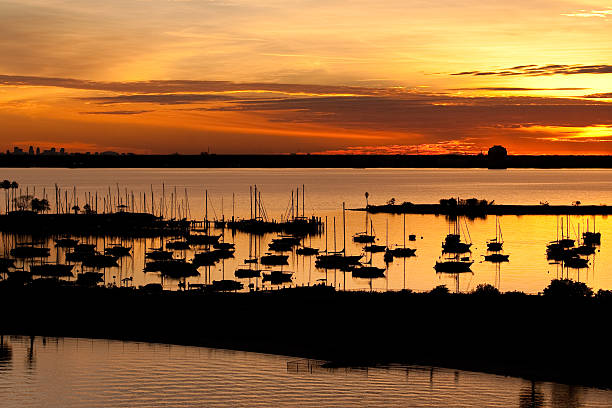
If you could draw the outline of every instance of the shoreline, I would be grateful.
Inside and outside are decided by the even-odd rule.
[[[552,299],[537,295],[511,294],[488,296],[469,294],[440,295],[404,292],[338,292],[328,287],[291,288],[270,292],[240,293],[151,293],[130,289],[90,288],[0,288],[0,304],[7,313],[0,321],[0,334],[93,338],[197,346],[256,352],[329,361],[331,366],[371,366],[396,363],[450,368],[546,381],[612,389],[612,380],[605,374],[612,360],[604,334],[597,329],[608,319],[612,304],[608,299]],[[579,353],[573,349],[589,344],[588,350]]]
[[[550,205],[546,204],[532,205],[494,204],[482,206],[474,206],[462,205],[452,206],[437,204],[415,204],[407,202],[400,204],[369,205],[365,208],[361,208],[347,209],[350,211],[365,211],[372,214],[378,213],[399,214],[422,214],[479,217],[485,217],[488,215],[514,215],[518,216],[525,215],[612,215],[612,206],[604,205]]]

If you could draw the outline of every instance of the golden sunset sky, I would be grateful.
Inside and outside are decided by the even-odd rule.
[[[299,152],[398,153],[479,152],[494,144],[504,144],[513,154],[612,153],[612,35],[612,1],[547,0],[387,0],[383,1],[282,0],[0,0],[0,149],[5,150],[16,146],[64,147],[69,151],[114,151],[144,153],[197,153],[208,150],[215,153],[288,153]]]

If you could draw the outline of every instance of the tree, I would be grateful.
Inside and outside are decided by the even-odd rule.
[[[545,296],[554,297],[570,297],[574,298],[583,297],[590,298],[593,294],[593,290],[585,285],[587,284],[580,282],[576,282],[570,279],[553,279],[547,288],[545,288],[543,292]]]
[[[18,197],[13,199],[14,207],[16,207],[18,211],[24,211],[30,208],[31,208],[31,204],[33,197],[29,195],[22,195]]]
[[[93,214],[94,212],[94,211],[91,207],[89,203],[88,203],[84,205],[83,210],[85,214]]]
[[[37,213],[41,212],[44,213],[50,210],[50,205],[47,199],[43,199],[33,198],[31,201],[30,205],[32,210],[33,211]]]
[[[71,209],[73,210],[75,214],[78,214],[79,210],[80,212],[80,207],[78,205],[74,205]]]
[[[490,284],[479,284],[473,292],[474,295],[495,296],[500,295],[500,291],[497,288]]]
[[[447,286],[445,285],[438,285],[429,292],[430,294],[435,295],[445,295],[449,293],[449,290]]]

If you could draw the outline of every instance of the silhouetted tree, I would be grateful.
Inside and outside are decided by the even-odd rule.
[[[30,205],[32,210],[33,211],[37,213],[41,212],[44,213],[50,210],[50,205],[47,199],[43,199],[33,198],[31,201]]]
[[[586,286],[586,284],[581,282],[576,282],[570,279],[554,279],[543,292],[545,296],[556,297],[591,297],[593,293],[592,289]]]
[[[490,284],[479,284],[473,292],[473,294],[477,295],[481,295],[492,296],[500,295],[500,291],[497,288]]]
[[[71,209],[73,210],[75,214],[78,214],[79,210],[80,212],[80,207],[78,205],[74,205]]]
[[[22,195],[18,197],[13,199],[14,207],[19,211],[24,211],[29,208],[31,208],[31,204],[33,197],[29,195]]]
[[[447,286],[445,285],[438,285],[429,292],[430,294],[435,295],[444,295],[449,294],[449,290]]]

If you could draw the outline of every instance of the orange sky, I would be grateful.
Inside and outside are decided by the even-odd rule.
[[[612,153],[612,62],[612,5],[610,1],[517,0],[513,1],[439,0],[338,1],[334,0],[109,0],[102,2],[75,0],[0,0],[0,150],[32,145],[65,147],[68,151],[94,151],[111,150],[144,153],[197,153],[208,150],[218,153],[278,153],[301,152],[406,153],[480,152],[493,144],[505,144],[511,153]]]

